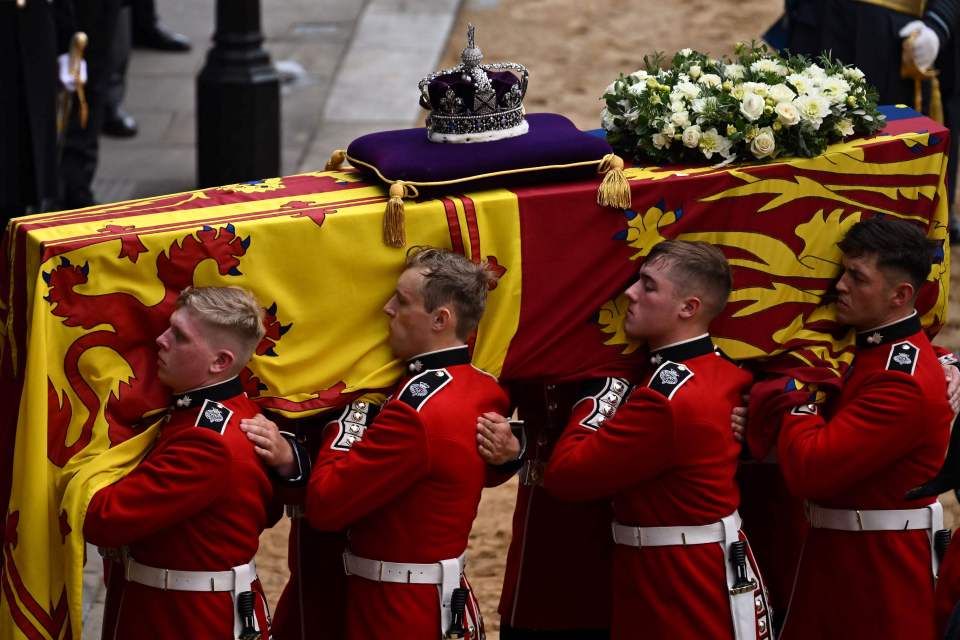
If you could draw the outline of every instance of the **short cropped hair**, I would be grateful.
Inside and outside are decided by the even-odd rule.
[[[262,308],[252,293],[245,288],[234,286],[226,287],[188,287],[179,294],[175,304],[175,309],[188,308],[203,322],[208,326],[226,333],[238,341],[241,352],[236,354],[237,361],[245,365],[252,356],[254,351],[265,333]]]
[[[425,275],[421,293],[423,297],[425,309],[430,313],[442,305],[448,304],[452,306],[457,317],[456,336],[461,340],[466,340],[477,327],[484,311],[490,276],[485,263],[473,263],[464,256],[445,249],[416,246],[408,250],[405,269],[424,269]]]
[[[878,267],[885,270],[895,270],[908,279],[916,291],[925,282],[930,272],[936,243],[928,239],[919,226],[903,220],[887,216],[875,216],[852,225],[846,235],[837,245],[847,257],[857,258],[867,255],[875,255]]]
[[[729,265],[723,253],[713,245],[703,242],[694,242],[674,240],[666,240],[654,245],[646,259],[647,264],[666,259],[669,264],[669,278],[674,285],[677,294],[682,297],[694,295],[700,298],[708,319],[712,320],[722,311],[726,304],[732,287],[732,277]]]

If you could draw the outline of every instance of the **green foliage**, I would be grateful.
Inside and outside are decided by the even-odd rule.
[[[785,58],[769,51],[765,45],[737,43],[735,59],[713,58],[687,48],[677,52],[668,63],[661,51],[643,57],[643,68],[629,75],[621,75],[604,91],[602,125],[613,148],[625,157],[662,164],[769,160],[783,155],[810,157],[823,153],[827,145],[853,135],[872,135],[884,126],[884,119],[877,109],[877,90],[866,82],[862,72],[823,55],[815,63],[805,56],[796,55]]]

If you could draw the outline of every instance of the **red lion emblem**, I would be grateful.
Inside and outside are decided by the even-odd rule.
[[[250,244],[250,237],[240,239],[232,224],[219,229],[208,227],[174,242],[156,260],[157,277],[164,285],[165,295],[157,305],[145,306],[133,295],[123,292],[98,295],[86,295],[77,291],[77,287],[87,282],[90,275],[89,263],[79,267],[61,256],[61,264],[43,276],[50,288],[46,300],[52,304],[51,314],[62,318],[65,325],[82,327],[86,329],[100,328],[77,339],[68,347],[64,360],[64,372],[71,388],[80,400],[87,415],[77,438],[72,442],[67,442],[67,433],[74,411],[68,396],[64,396],[62,404],[52,383],[48,379],[48,401],[49,423],[48,457],[55,464],[62,466],[91,442],[94,424],[101,409],[101,401],[83,374],[79,365],[82,354],[95,347],[108,347],[125,359],[133,373],[129,380],[120,382],[118,393],[110,395],[103,410],[111,443],[115,445],[133,435],[147,412],[165,406],[170,391],[157,380],[155,339],[166,327],[179,291],[193,284],[194,271],[205,260],[214,260],[221,276],[240,276],[239,263]],[[259,355],[274,355],[274,345],[291,325],[282,326],[276,319],[276,304],[264,311],[267,334],[256,350]],[[241,376],[248,395],[257,396],[264,387],[247,368]]]

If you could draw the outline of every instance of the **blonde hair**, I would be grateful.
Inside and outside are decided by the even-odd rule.
[[[236,354],[238,362],[246,365],[265,333],[262,308],[252,293],[245,288],[234,286],[227,287],[188,287],[181,292],[176,301],[175,309],[187,308],[191,310],[195,316],[210,327],[225,332],[238,341],[241,352]]]

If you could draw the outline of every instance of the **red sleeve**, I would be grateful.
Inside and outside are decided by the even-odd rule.
[[[387,404],[367,430],[362,440],[355,443],[347,453],[330,449],[326,436],[310,479],[306,500],[306,514],[312,528],[327,531],[339,530],[388,503],[429,472],[429,458],[426,434],[418,413],[408,405],[398,401]]]
[[[915,428],[915,422],[904,418],[915,413],[917,400],[922,394],[915,380],[907,375],[884,372],[877,375],[875,381],[866,381],[860,394],[827,422],[820,414],[785,413],[779,436],[778,457],[788,488],[797,497],[812,499],[823,499],[843,491],[899,459],[923,433]]]
[[[623,406],[597,430],[582,426],[579,422],[590,409],[590,402],[582,402],[575,406],[569,422],[554,449],[544,475],[544,488],[557,497],[569,500],[591,500],[611,496],[623,489],[656,475],[676,463],[676,436],[670,403],[663,395],[646,388],[636,389]]]
[[[126,545],[193,516],[219,497],[229,486],[229,475],[224,471],[230,464],[230,456],[219,435],[208,429],[186,429],[174,436],[163,447],[152,452],[128,475],[116,483],[98,491],[89,504],[84,522],[84,537],[93,544],[111,547]]]

